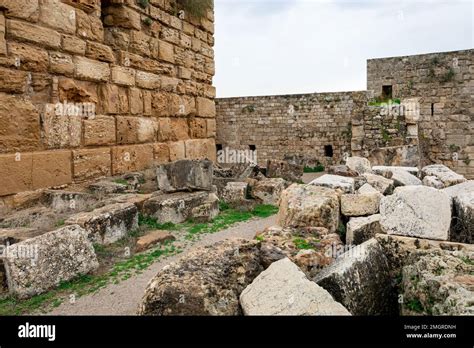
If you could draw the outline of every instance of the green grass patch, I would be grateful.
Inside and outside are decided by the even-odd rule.
[[[124,179],[118,178],[120,179],[116,179],[112,182],[123,185],[128,185],[128,181]]]
[[[314,249],[314,247],[308,242],[304,239],[300,238],[295,238],[293,241],[294,245],[295,243],[296,248],[301,250]]]
[[[368,105],[371,106],[385,106],[391,103],[391,104],[395,104],[399,105],[401,104],[401,100],[397,98],[384,100],[380,98],[376,98],[375,100],[369,101]]]
[[[419,299],[412,299],[406,303],[406,307],[411,310],[416,312],[420,313],[424,311],[424,308]]]
[[[313,173],[324,172],[325,168],[322,164],[319,164],[315,167],[309,167],[305,166],[304,169],[304,173]]]
[[[151,217],[143,216],[141,213],[139,216],[139,226],[143,226],[149,229],[166,230],[171,231],[178,230],[180,229],[179,225],[170,222],[164,223],[158,223],[156,219]]]

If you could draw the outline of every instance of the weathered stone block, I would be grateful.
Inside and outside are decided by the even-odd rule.
[[[154,146],[154,155],[155,163],[157,164],[161,164],[168,163],[170,160],[170,150],[168,144],[164,143],[155,143]]]
[[[140,14],[132,9],[128,7],[122,6],[107,6],[103,12],[105,25],[110,26],[120,27],[128,29],[132,29],[141,30],[141,23]]]
[[[142,88],[149,89],[157,89],[161,87],[161,77],[158,75],[151,73],[141,71],[137,71],[136,74],[136,82],[137,86]]]
[[[38,0],[2,0],[0,3],[1,7],[6,9],[6,15],[9,17],[14,17],[24,19],[31,21],[37,21],[39,17],[39,4]]]
[[[338,226],[339,220],[339,199],[336,191],[328,188],[309,185],[304,185],[294,184],[282,192],[280,199],[280,208],[278,214],[278,224],[283,227],[306,227],[310,226],[317,227],[324,227],[328,229],[330,233],[335,232]]]
[[[260,200],[264,204],[274,205],[277,206],[282,192],[287,187],[287,183],[284,179],[280,178],[271,178],[269,179],[263,179],[258,181],[252,188],[250,192],[253,198]]]
[[[449,197],[444,193],[436,189],[424,186],[406,186],[396,188],[393,195],[386,196],[382,199],[380,204],[381,224],[382,230],[388,234],[392,234],[440,240],[447,240],[449,228],[451,220],[451,210]]]
[[[56,190],[46,190],[43,195],[42,199],[42,203],[56,212],[63,213],[79,212],[88,209],[91,203],[94,201],[90,194],[82,192],[76,192]]]
[[[71,34],[75,34],[76,30],[76,13],[74,8],[58,0],[50,0],[46,1],[40,1],[40,12],[39,21],[45,24],[50,27]]]
[[[202,221],[209,221],[216,217],[219,213],[218,198],[213,192],[198,191],[193,193],[183,192],[179,192],[168,194],[160,194],[151,198],[144,203],[143,208],[143,214],[156,218],[161,223],[182,223],[190,219]],[[207,213],[205,216],[203,212]]]
[[[7,46],[9,54],[15,57],[20,59],[20,67],[25,70],[39,72],[46,72],[48,69],[48,53],[45,49],[36,48],[32,46],[20,43],[14,42],[9,42]]]
[[[358,245],[372,238],[377,234],[382,233],[380,222],[380,214],[376,214],[371,216],[363,217],[352,217],[347,224],[346,235],[346,245]]]
[[[186,160],[178,161],[162,165],[157,168],[157,180],[159,189],[164,192],[188,191],[197,190],[206,190],[210,191],[212,187],[213,167],[212,162],[205,160],[196,161]]]
[[[83,38],[88,40],[92,40],[100,42],[103,42],[104,37],[104,33],[103,24],[101,18],[93,15],[89,15],[83,12],[84,11],[77,10],[76,15],[77,35]]]
[[[97,269],[99,266],[92,243],[87,238],[87,233],[77,225],[64,227],[10,246],[6,250],[6,257],[4,261],[7,274],[8,286],[11,293],[20,298],[27,298],[44,292],[64,282]],[[17,255],[24,255],[25,250],[34,257],[17,257]]]
[[[155,118],[137,117],[117,117],[117,142],[120,144],[129,144],[140,143],[153,142],[156,140],[158,129],[158,122]]]
[[[51,72],[67,76],[72,76],[74,73],[74,65],[72,57],[70,55],[59,52],[49,52],[49,58],[50,70]]]
[[[346,161],[346,165],[352,170],[356,172],[361,175],[365,173],[371,173],[371,166],[370,161],[365,158],[361,157],[348,157]]]
[[[391,178],[393,181],[395,186],[405,186],[422,185],[422,181],[415,176],[409,173],[408,171],[396,169],[393,169]]]
[[[131,203],[117,203],[93,210],[92,212],[85,212],[74,215],[70,217],[66,220],[66,224],[80,225],[86,230],[88,239],[93,243],[104,244],[111,244],[127,236],[129,232],[138,228],[138,211],[136,206]]]
[[[19,154],[5,155],[0,155],[0,176],[2,178],[2,185],[0,185],[0,196],[2,196],[25,191],[32,189],[32,154],[23,153],[17,153]]]
[[[61,35],[57,32],[51,29],[36,25],[20,21],[14,20],[7,20],[7,38],[11,38],[16,39],[20,41],[26,41],[31,42],[48,47],[53,48],[60,48],[61,42]]]
[[[73,53],[81,55],[85,55],[86,49],[86,42],[74,36],[66,35],[61,35],[62,44],[61,45],[63,49],[64,50],[70,53]]]
[[[236,203],[240,203],[246,200],[249,187],[248,183],[242,182],[228,182],[222,191],[220,198],[226,203],[232,204]]]
[[[453,202],[453,218],[450,235],[450,240],[463,243],[474,243],[474,190],[470,192],[466,192],[454,197]]]
[[[260,265],[259,245],[256,241],[238,240],[229,240],[196,249],[177,262],[162,270],[152,279],[147,287],[138,312],[139,315],[237,315],[241,314],[239,302],[239,295],[264,268]]]
[[[367,193],[345,194],[341,195],[341,211],[343,215],[348,216],[360,216],[371,215],[375,214],[379,212],[379,208],[380,202],[383,196],[380,192],[375,192],[373,193]]]
[[[197,116],[206,117],[212,118],[216,116],[216,112],[215,103],[213,100],[200,97],[197,97],[196,100]]]
[[[40,148],[40,117],[37,109],[29,100],[11,95],[0,93],[0,152],[12,152],[34,150]],[[0,68],[0,84],[3,83],[1,76],[2,71]],[[6,85],[9,82],[5,81]]]
[[[134,86],[135,84],[135,75],[136,73],[134,69],[119,66],[115,66],[111,68],[111,74],[112,82],[123,86]]]
[[[467,181],[465,177],[456,173],[447,167],[439,164],[431,165],[422,168],[422,176],[435,176],[447,187],[461,183]]]
[[[354,193],[355,189],[355,181],[353,178],[334,175],[329,174],[325,174],[311,182],[310,185],[319,186],[325,187],[341,191],[345,193]]]
[[[145,144],[141,145],[119,146],[112,148],[112,175],[120,174],[128,172],[139,171],[147,168],[153,165],[154,161],[153,149],[153,145],[149,144]]]
[[[339,303],[335,301],[329,293],[315,283],[307,279],[304,273],[293,263],[287,257],[271,264],[271,266],[257,276],[250,285],[246,287],[240,296],[240,302],[244,315],[350,315],[349,311]]]
[[[81,145],[82,127],[82,115],[70,115],[64,112],[60,112],[53,106],[47,105],[46,110],[41,114],[42,126],[43,126],[42,133],[46,146],[50,149],[55,149],[77,147]]]
[[[87,119],[83,121],[84,137],[84,145],[88,146],[101,145],[111,145],[115,144],[116,138],[115,120],[114,117],[104,116],[98,116],[91,119]]]
[[[74,56],[75,72],[75,78],[93,81],[100,81],[107,82],[110,77],[110,72],[109,65],[106,63],[93,60],[84,57]]]
[[[128,113],[129,109],[129,103],[126,92],[125,88],[110,84],[102,84],[99,89],[100,104],[101,110],[104,114],[117,114]]]
[[[26,90],[27,76],[27,72],[12,70],[0,67],[0,92],[5,92],[10,93],[21,94],[25,92]],[[2,99],[6,96],[2,95]]]
[[[58,186],[72,183],[71,156],[71,151],[62,150],[58,151],[36,152],[32,154],[32,188],[34,189]]]
[[[164,243],[168,241],[172,241],[176,238],[170,233],[168,231],[156,230],[157,231],[152,231],[141,237],[137,241],[136,247],[136,251],[139,252],[146,250],[157,244]]]
[[[398,312],[397,297],[391,282],[389,264],[382,248],[374,238],[351,249],[337,258],[336,262],[322,270],[314,279],[316,283],[328,291],[331,295],[354,315],[394,315]]]
[[[185,141],[186,157],[188,159],[208,159],[215,162],[216,160],[216,149],[214,139],[191,139]]]
[[[301,180],[303,173],[303,166],[286,161],[272,160],[267,160],[267,177],[272,178],[282,178],[289,181],[294,182],[298,182]]]
[[[170,157],[170,161],[174,161],[181,160],[185,159],[185,145],[184,141],[179,141],[175,142],[169,143]]]
[[[378,191],[384,195],[389,194],[393,191],[394,187],[394,183],[393,180],[382,177],[384,176],[368,173],[364,173],[363,175],[367,182],[369,184]]]
[[[93,42],[88,42],[87,45],[86,56],[91,59],[101,61],[112,63],[115,62],[115,57],[113,52],[111,48],[110,47],[99,43]]]
[[[84,149],[73,151],[74,181],[83,181],[103,176],[111,176],[111,150],[108,148],[101,148],[99,149]]]

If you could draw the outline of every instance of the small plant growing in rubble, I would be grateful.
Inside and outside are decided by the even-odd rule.
[[[138,0],[138,4],[141,8],[146,9],[149,5],[149,0]]]
[[[149,17],[147,17],[143,19],[143,23],[147,26],[151,26],[153,22],[152,21]]]

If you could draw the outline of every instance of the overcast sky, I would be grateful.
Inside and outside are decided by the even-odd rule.
[[[216,75],[214,81],[218,97],[304,93],[360,90],[366,89],[366,59],[474,48],[474,11],[473,0],[355,0],[215,0],[216,31],[215,38]]]

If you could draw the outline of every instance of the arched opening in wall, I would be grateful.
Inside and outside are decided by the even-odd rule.
[[[383,85],[382,88],[382,98],[385,100],[392,99],[392,85]]]
[[[325,157],[329,157],[332,158],[334,154],[332,145],[325,145],[324,148]]]

